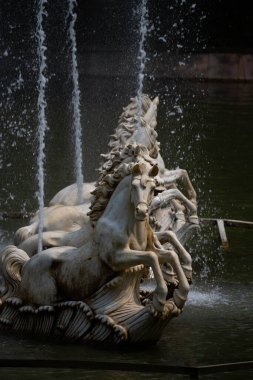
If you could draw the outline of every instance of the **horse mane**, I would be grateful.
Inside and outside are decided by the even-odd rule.
[[[104,162],[103,162],[99,169],[100,176],[96,184],[95,190],[92,192],[93,198],[91,202],[90,211],[88,214],[93,225],[102,215],[109,201],[111,196],[119,182],[126,176],[130,174],[134,163],[133,157],[136,161],[137,150],[139,155],[144,156],[146,161],[153,160],[151,159],[157,157],[159,150],[159,144],[156,139],[157,135],[154,129],[147,124],[144,119],[145,114],[147,113],[152,103],[152,101],[147,94],[142,94],[142,108],[141,123],[147,134],[151,143],[151,149],[148,151],[146,147],[140,148],[140,145],[135,145],[134,134],[137,130],[138,120],[138,101],[137,97],[131,98],[131,102],[127,106],[123,108],[123,111],[119,118],[118,125],[110,139],[109,144],[110,152],[106,154],[100,154]]]
[[[104,165],[100,171],[101,173],[95,188],[91,193],[93,197],[88,215],[94,226],[97,221],[102,215],[108,204],[112,194],[119,183],[126,176],[132,174],[132,169],[136,162],[143,160],[152,164],[157,162],[151,158],[148,151],[146,147],[141,145],[135,145],[127,144],[125,148],[120,151],[115,152],[111,154],[111,161],[110,165],[105,166]]]
[[[125,145],[132,136],[137,129],[138,115],[138,97],[133,97],[135,98],[131,98],[131,102],[127,106],[123,108],[123,111],[118,120],[118,125],[113,134],[108,145],[112,150],[117,150],[121,147]],[[142,93],[142,112],[141,116],[144,116],[148,110],[152,102],[148,95]]]
[[[138,120],[138,100],[135,96],[127,106],[123,108],[123,111],[119,118],[118,125],[110,139],[108,146],[110,150],[110,152],[106,154],[101,154],[103,162],[98,170],[101,173],[103,173],[105,169],[110,170],[117,160],[117,157],[119,157],[121,151],[124,149],[125,145],[130,143],[134,144],[134,134],[137,130]],[[144,128],[149,137],[151,143],[151,147],[149,151],[149,155],[153,158],[157,158],[160,149],[159,144],[156,139],[157,137],[157,133],[152,127],[148,126],[143,117],[144,117],[152,103],[152,101],[147,94],[142,94],[142,109],[141,122],[142,128]]]

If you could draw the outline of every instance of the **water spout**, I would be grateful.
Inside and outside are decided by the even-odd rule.
[[[141,132],[142,125],[141,121],[142,111],[142,96],[144,77],[144,73],[146,61],[145,41],[146,39],[148,28],[148,15],[147,0],[141,0],[140,9],[140,21],[139,32],[140,36],[138,56],[139,64],[138,80],[137,97],[137,131],[138,131],[136,139],[138,143],[138,136]]]
[[[71,72],[73,84],[72,100],[73,112],[73,123],[75,146],[75,169],[77,188],[77,196],[78,202],[80,205],[83,201],[82,192],[83,194],[83,185],[82,162],[82,135],[81,122],[80,99],[79,78],[77,62],[77,48],[76,41],[75,24],[77,17],[75,10],[74,10],[77,4],[76,0],[69,0],[69,15],[70,19],[69,32],[69,36],[71,44],[71,56],[72,72]]]
[[[47,129],[46,110],[47,105],[45,96],[46,82],[47,84],[46,71],[47,67],[46,58],[46,36],[43,27],[43,20],[44,16],[48,16],[45,10],[46,3],[47,5],[47,0],[40,0],[39,5],[37,17],[37,30],[38,48],[39,68],[38,87],[39,91],[37,104],[38,108],[38,138],[39,142],[38,151],[37,164],[38,170],[37,174],[38,182],[38,195],[39,211],[38,234],[38,252],[42,251],[42,238],[44,219],[44,179],[45,143],[45,133]]]

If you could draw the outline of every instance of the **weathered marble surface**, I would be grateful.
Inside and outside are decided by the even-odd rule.
[[[154,341],[158,340],[170,319],[180,314],[186,301],[192,279],[191,257],[183,245],[198,226],[196,194],[186,171],[181,169],[168,171],[164,164],[157,139],[156,124],[158,98],[152,100],[144,94],[141,129],[137,130],[137,100],[133,98],[120,117],[119,124],[109,143],[109,153],[102,155],[103,161],[97,183],[83,184],[83,204],[77,205],[76,186],[72,185],[56,194],[46,209],[43,237],[43,251],[37,254],[38,232],[38,219],[36,214],[29,226],[23,227],[16,232],[14,244],[5,248],[1,254],[0,263],[6,287],[1,295],[0,328],[12,332],[27,333],[36,336],[57,337],[68,341],[116,343]],[[151,275],[155,287],[145,287]],[[176,185],[182,179],[182,192]]]

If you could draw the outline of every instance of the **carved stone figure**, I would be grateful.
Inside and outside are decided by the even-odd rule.
[[[5,290],[1,296],[0,317],[0,328],[14,332],[21,332],[41,336],[57,337],[69,341],[114,343],[156,341],[171,318],[180,314],[184,306],[192,279],[191,257],[182,244],[198,226],[196,210],[196,194],[185,170],[170,171],[166,169],[160,155],[155,128],[158,98],[152,101],[144,94],[143,103],[142,127],[137,130],[137,102],[134,98],[120,117],[119,125],[109,144],[110,152],[103,156],[104,162],[100,169],[100,176],[96,184],[84,184],[84,204],[76,205],[76,187],[72,185],[58,193],[45,210],[45,220],[43,238],[43,251],[36,254],[38,221],[36,216],[30,225],[17,231],[14,245],[6,247],[1,254],[0,264],[5,282]],[[177,188],[176,182],[182,176],[187,197]],[[155,288],[144,288],[151,272]],[[90,196],[87,189],[93,189]]]
[[[165,193],[160,197],[160,202],[165,206],[165,198],[174,206],[178,226],[182,226],[185,222],[185,216],[184,207],[175,199],[179,198],[189,210],[191,222],[197,224],[198,220],[196,216],[196,194],[186,171],[182,169],[173,170],[169,170],[165,168],[164,162],[160,154],[159,143],[157,140],[157,134],[154,128],[156,127],[157,107],[159,101],[157,96],[153,101],[146,95],[142,96],[142,131],[137,133],[137,98],[131,99],[131,103],[125,108],[119,119],[119,124],[111,138],[109,145],[110,152],[107,154],[100,154],[104,161],[100,171],[111,165],[111,156],[118,153],[126,144],[139,142],[147,147],[151,156],[157,160],[159,168],[159,175],[163,184],[162,189],[177,189],[176,182],[181,179],[187,194],[187,198],[178,190],[173,192]],[[90,224],[86,214],[90,205],[91,197],[91,193],[95,187],[95,182],[83,184],[83,201],[82,205],[78,205],[76,184],[71,185],[58,192],[49,203],[49,207],[45,208],[44,222],[43,247],[49,247],[66,245],[78,247],[82,245],[86,240],[90,233]],[[20,248],[26,251],[30,256],[37,252],[38,240],[38,217],[36,214],[29,226],[22,227],[16,232],[14,240],[15,244]],[[159,206],[155,209],[153,204],[152,211],[159,220]],[[159,204],[158,198],[156,198],[156,204]]]

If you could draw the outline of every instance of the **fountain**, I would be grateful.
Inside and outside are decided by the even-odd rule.
[[[180,314],[184,306],[192,279],[191,257],[182,244],[188,239],[189,235],[198,225],[198,219],[196,213],[196,195],[186,171],[180,169],[171,171],[165,168],[159,149],[157,134],[155,130],[158,99],[151,100],[147,95],[142,95],[142,128],[138,130],[137,125],[139,106],[139,98],[133,98],[120,117],[120,122],[109,144],[111,150],[104,157],[104,162],[100,169],[100,176],[92,192],[93,196],[86,204],[91,209],[86,216],[80,206],[51,205],[45,211],[42,239],[44,250],[38,254],[34,249],[38,239],[39,220],[34,219],[32,224],[17,231],[15,241],[17,246],[11,245],[4,249],[1,256],[1,267],[5,283],[5,290],[1,297],[1,313],[0,318],[1,328],[5,330],[43,336],[51,336],[69,341],[119,343],[132,342],[156,341],[171,318]],[[176,181],[183,176],[186,187],[187,197],[177,189]],[[148,290],[145,286],[145,280],[148,276],[149,267],[154,275],[153,286]],[[77,219],[81,221],[75,232],[71,230]],[[136,131],[138,135],[138,145],[135,140]],[[150,329],[156,326],[151,335]]]
[[[76,0],[70,0],[68,18],[70,18],[69,35],[71,46],[73,92],[72,97],[74,128],[77,185],[71,185],[59,192],[44,210],[44,185],[45,133],[47,126],[45,114],[46,57],[45,34],[42,24],[46,1],[40,1],[38,15],[39,59],[40,63],[38,108],[39,112],[39,146],[38,167],[39,189],[39,211],[28,226],[18,229],[14,241],[16,245],[9,245],[1,252],[1,270],[5,283],[5,288],[1,296],[0,328],[11,332],[31,334],[37,336],[60,338],[69,341],[120,343],[128,342],[133,343],[158,340],[169,321],[181,313],[187,298],[192,277],[191,257],[183,245],[198,225],[195,191],[185,170],[167,170],[161,155],[156,133],[158,97],[152,100],[142,93],[146,55],[144,46],[148,24],[147,0],[142,0],[140,8],[140,40],[138,58],[140,62],[137,95],[123,111],[114,134],[109,144],[109,152],[102,156],[104,160],[96,184],[83,184],[82,166],[80,97],[75,28],[76,15],[74,11]],[[177,179],[184,179],[186,196],[177,188]],[[153,287],[145,287],[150,271],[153,277]],[[91,186],[92,190],[84,199],[83,195]]]
[[[59,189],[76,180],[70,174],[67,135],[62,127],[68,118],[66,99],[62,97],[57,76],[49,76],[49,86],[54,82],[55,87],[47,100],[50,131],[46,171],[47,179],[46,189],[52,200],[46,197],[42,236],[43,252],[38,253],[38,216],[34,217],[28,226],[20,227],[25,221],[6,219],[2,223],[0,246],[9,265],[22,257],[24,265],[20,262],[11,273],[17,278],[2,293],[0,341],[2,348],[1,360],[19,358],[23,361],[35,358],[81,360],[85,357],[104,362],[120,363],[141,364],[213,364],[223,361],[251,360],[252,354],[251,322],[252,306],[250,302],[252,287],[249,253],[252,241],[248,232],[233,231],[230,236],[231,250],[228,256],[218,249],[219,240],[204,227],[200,236],[189,243],[189,237],[197,228],[195,193],[184,170],[174,172],[164,167],[186,167],[198,188],[198,213],[209,216],[218,215],[250,218],[252,192],[248,193],[250,182],[245,164],[252,155],[248,141],[241,132],[242,123],[246,131],[252,120],[252,91],[249,86],[208,84],[210,92],[204,105],[199,95],[205,85],[192,82],[177,82],[177,91],[181,97],[175,104],[170,87],[170,80],[164,77],[145,84],[153,97],[141,96],[142,116],[138,115],[138,98],[133,98],[123,112],[107,149],[104,141],[113,131],[117,114],[132,92],[136,96],[136,82],[128,77],[112,77],[83,75],[84,68],[79,64],[80,73],[79,82],[86,113],[85,120],[85,163],[89,163],[85,173],[88,183],[82,188],[82,205],[78,199],[76,185],[64,189],[51,198]],[[116,258],[111,259],[101,247],[101,242],[111,244],[115,238],[111,231],[104,236],[107,217],[111,223],[109,211],[116,212],[115,197],[122,199],[134,191],[135,180],[145,182],[148,177],[147,191],[151,191],[151,201],[146,219],[150,226],[161,265],[162,277],[167,287],[166,301],[159,272],[150,269],[155,263],[142,263],[118,270]],[[48,271],[39,272],[46,259],[51,260],[53,255],[62,255],[68,260],[70,251],[75,256],[89,254],[81,248],[95,242],[98,246],[101,263],[92,257],[92,264],[102,267],[98,287],[88,295],[71,294],[66,282],[57,287],[57,299],[43,301],[34,298],[33,289],[38,289],[38,278],[33,275],[33,268],[49,279]],[[5,145],[4,187],[9,193],[8,208],[14,211],[24,204],[23,212],[34,211],[32,180],[34,174],[31,165],[33,154],[29,155],[25,164],[19,152],[12,147],[13,142],[18,144],[18,134],[14,134]],[[68,342],[121,344],[160,340],[155,348],[147,344],[144,349],[127,351],[95,349],[90,345],[61,345],[62,340]],[[126,175],[117,185],[124,187],[131,176],[131,186],[115,194],[106,186],[102,201],[110,199],[105,211],[97,208],[101,189],[101,182],[96,185],[94,180],[114,182],[111,170],[118,169],[116,176]],[[128,224],[131,215],[122,212],[134,208],[125,201],[120,201],[116,215],[127,215],[119,220]],[[241,172],[241,183],[235,188],[226,184],[235,182],[231,167]],[[26,72],[19,66],[23,89],[30,90]],[[99,175],[93,171],[98,167],[98,151],[104,153]],[[52,43],[48,32],[47,61],[50,65]],[[42,344],[24,337],[26,334],[33,337],[47,337]],[[233,140],[239,141],[237,148],[241,153],[234,160]],[[193,283],[187,297],[191,275],[191,253],[193,261]],[[49,272],[55,274],[59,263],[55,259]],[[132,128],[135,132],[139,120],[141,120],[140,135],[131,134]],[[99,29],[89,30],[89,36],[96,38]],[[144,238],[147,231],[139,229],[139,221],[134,225]],[[15,105],[14,119],[19,120],[19,108]],[[173,262],[175,251],[182,269]],[[127,289],[132,289],[132,298],[126,300]],[[57,373],[65,378],[64,370],[57,368]],[[8,50],[4,59],[10,59],[12,52]],[[88,66],[89,62],[84,54],[83,64]],[[40,369],[41,376],[47,378],[48,374]],[[220,138],[229,143],[221,147]],[[23,265],[24,278],[18,276]],[[150,62],[147,62],[146,72],[150,73]],[[207,197],[211,200],[206,210],[205,205]],[[179,185],[180,175],[183,180],[184,188]],[[219,124],[219,134],[212,133]],[[31,276],[32,284],[30,288],[27,280]],[[209,115],[205,115],[205,107],[209,108]],[[91,243],[91,237],[96,229],[96,235]],[[18,228],[13,244],[12,236]],[[22,97],[22,107],[27,107]],[[101,374],[96,366],[96,376]],[[171,23],[174,16],[170,9]],[[204,177],[207,170],[211,177]],[[166,254],[166,262],[160,257]],[[73,365],[67,361],[61,365]],[[65,8],[62,18],[67,17]],[[233,205],[241,204],[240,210]],[[89,191],[95,192],[92,199]],[[197,113],[195,105],[199,101]],[[115,260],[115,268],[110,264]]]

